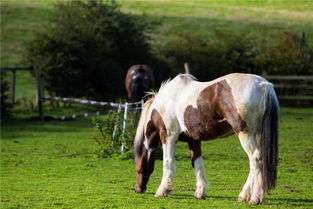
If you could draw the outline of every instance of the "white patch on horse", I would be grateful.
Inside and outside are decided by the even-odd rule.
[[[203,159],[202,156],[199,156],[194,162],[194,168],[196,179],[196,190],[194,196],[197,198],[205,198],[205,194],[206,190],[209,186],[209,184],[207,180],[205,175],[205,171],[203,163]]]
[[[175,149],[176,143],[175,138],[177,138],[177,136],[168,136],[166,139],[167,143],[166,144],[162,144],[163,148],[163,174],[161,183],[157,190],[156,194],[154,195],[157,197],[165,197],[170,195],[173,189],[172,185],[173,179],[175,175],[176,170],[175,163]]]

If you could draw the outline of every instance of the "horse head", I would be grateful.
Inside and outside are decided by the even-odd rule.
[[[154,79],[152,70],[149,66],[145,65],[134,65],[128,70],[125,81],[125,86],[128,93],[128,98],[130,102],[136,102],[142,100],[145,95],[145,92],[149,91],[153,87],[154,83]]]
[[[145,192],[147,184],[152,173],[154,169],[155,155],[155,150],[159,145],[160,139],[160,135],[162,135],[162,130],[164,134],[164,132],[162,128],[156,126],[156,121],[161,121],[157,117],[159,116],[152,110],[152,114],[150,109],[153,99],[149,99],[145,104],[145,106],[142,111],[137,130],[134,142],[135,155],[136,173],[136,185],[135,190],[140,193]]]

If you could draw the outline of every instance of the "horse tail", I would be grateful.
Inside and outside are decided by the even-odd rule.
[[[264,192],[269,192],[270,189],[275,188],[277,175],[278,153],[278,125],[279,105],[277,97],[272,84],[264,81],[259,84],[262,90],[262,97],[264,101],[262,105],[263,113],[258,130],[257,135],[259,139],[257,140],[259,149],[260,149],[261,159],[262,167],[261,165],[262,174],[263,188]]]
[[[153,98],[152,98],[146,101],[141,113],[140,119],[138,125],[136,132],[134,143],[134,146],[135,156],[141,155],[140,154],[142,150],[145,137],[144,138],[145,126],[147,120],[148,114],[149,109],[153,101]]]

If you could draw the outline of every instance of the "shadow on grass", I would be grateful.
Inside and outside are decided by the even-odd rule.
[[[194,197],[192,192],[189,194],[178,194],[174,193],[169,197],[160,197],[166,199],[164,198],[180,199],[186,199],[203,200],[215,199],[232,200],[236,200],[236,198],[235,197],[223,196],[214,196],[210,195],[205,198],[207,199],[198,199]],[[146,192],[145,194],[154,196],[156,194],[153,192]]]
[[[3,121],[1,121],[1,140],[10,140],[19,138],[27,136],[31,134],[32,138],[41,137],[41,134],[61,132],[63,133],[70,132],[85,132],[87,129],[91,129],[93,127],[92,122],[92,117],[86,118],[82,118],[72,121],[57,121],[35,122],[26,122],[27,117],[24,116],[20,117],[19,116],[14,118]]]
[[[287,206],[313,206],[313,199],[295,198],[267,198],[264,203],[261,204],[264,205],[268,205],[270,206],[279,205],[277,204],[281,205],[283,204]]]
[[[287,206],[313,206],[313,199],[295,198],[266,198],[262,205],[266,206],[274,206],[279,204],[283,204]],[[215,200],[228,201],[236,201],[236,197],[227,196],[215,195],[210,195],[205,199],[197,199],[191,194],[175,194],[174,192],[174,194],[170,196],[170,198],[180,200],[184,199],[185,200],[190,200],[209,201],[215,199]],[[150,192],[146,192],[145,194],[153,196],[156,193]],[[245,204],[247,203],[243,203],[241,204]],[[166,197],[163,198],[166,199]]]

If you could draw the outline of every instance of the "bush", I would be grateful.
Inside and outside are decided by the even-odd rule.
[[[308,75],[313,74],[313,49],[307,43],[304,33],[303,32],[301,36],[293,34],[287,33],[279,35],[278,39],[275,45],[265,45],[261,52],[255,59],[256,66],[262,71],[266,71],[270,74]]]
[[[172,38],[164,44],[156,47],[155,53],[166,63],[170,66],[174,74],[180,73],[184,73],[183,63],[188,62],[191,66],[191,74],[195,75],[200,80],[204,81],[213,79],[226,74],[235,72],[246,73],[261,74],[266,71],[268,74],[303,75],[309,75],[313,73],[313,48],[307,44],[307,40],[304,35],[300,36],[286,33],[278,35],[277,42],[273,43],[261,44],[260,48],[249,35],[231,36],[221,33],[219,36],[221,40],[219,43],[212,43],[203,37],[190,33],[175,32]]]
[[[187,61],[191,66],[191,73],[199,79],[203,81],[207,80],[211,80],[220,76],[233,72],[250,72],[254,70],[253,58],[254,58],[253,48],[249,41],[249,40],[238,37],[229,38],[220,45],[210,43],[209,41],[202,37],[194,34],[188,33],[175,32],[174,37],[166,43],[155,50],[157,55],[165,62],[169,65],[175,74],[184,72],[183,65]]]
[[[150,30],[151,24],[142,20],[142,18],[122,13],[116,3],[112,2],[104,2],[101,0],[71,0],[73,1],[57,3],[54,10],[54,15],[49,24],[45,25],[41,31],[36,34],[35,38],[30,44],[27,57],[31,64],[39,67],[42,70],[44,86],[49,92],[59,96],[86,97],[97,99],[112,98],[124,94],[123,82],[127,69],[132,65],[138,63],[148,63],[152,57],[149,52],[148,38],[146,32]]]
[[[10,90],[8,81],[7,80],[7,75],[5,71],[1,71],[1,116],[0,118],[2,119],[6,119],[10,116],[12,108],[12,105],[10,100],[10,96],[9,90]]]
[[[99,146],[96,151],[96,155],[101,158],[113,157],[116,156],[122,159],[129,159],[133,157],[133,141],[137,127],[138,120],[137,116],[133,114],[129,114],[129,116],[126,122],[126,128],[123,134],[123,115],[114,112],[104,116],[103,119],[95,118],[94,123],[98,131],[98,135],[93,138]],[[116,125],[115,135],[113,136],[115,127]],[[120,150],[123,145],[123,151]]]

